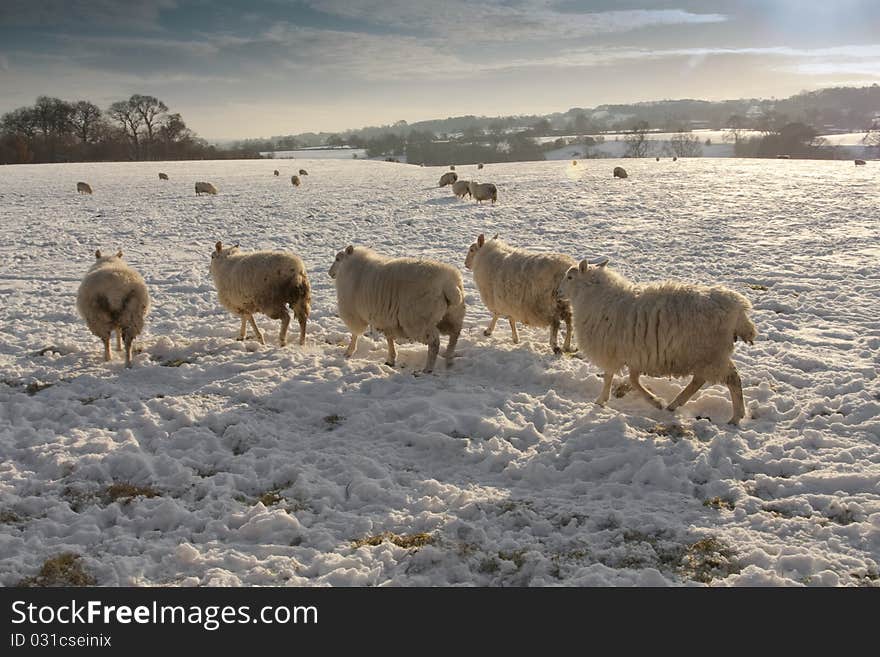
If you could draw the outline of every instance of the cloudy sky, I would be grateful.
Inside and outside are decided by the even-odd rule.
[[[94,101],[102,107],[137,92],[160,97],[203,137],[239,138],[347,128],[467,114],[489,115],[552,112],[607,103],[672,98],[783,97],[802,90],[842,84],[862,85],[880,82],[880,5],[876,0],[487,0],[159,0],[0,0],[0,113],[31,103],[40,94]]]

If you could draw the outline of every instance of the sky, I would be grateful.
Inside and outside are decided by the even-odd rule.
[[[0,113],[33,103],[38,95],[90,100],[102,107],[136,93],[158,96],[199,134],[210,139],[231,139],[326,131],[469,114],[483,115],[540,114],[598,105],[675,98],[723,99],[749,97],[780,98],[805,90],[838,85],[866,85],[880,82],[880,13],[877,0],[481,0],[477,2],[461,0],[218,0],[0,0]]]

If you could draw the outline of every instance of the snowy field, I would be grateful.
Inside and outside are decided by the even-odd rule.
[[[880,168],[845,162],[701,160],[547,162],[486,165],[479,178],[498,184],[497,206],[460,201],[435,185],[443,170],[372,161],[297,160],[273,178],[277,161],[81,164],[0,167],[0,585],[34,576],[46,559],[67,551],[80,555],[84,571],[105,585],[880,585]],[[468,313],[454,368],[416,377],[427,353],[423,345],[401,345],[397,368],[384,366],[384,339],[367,336],[352,359],[342,357],[348,334],[338,318],[329,267],[336,251],[352,242],[389,254],[430,256],[462,267],[467,247],[480,232],[496,233],[516,245],[586,256],[607,255],[621,272],[640,282],[667,277],[728,285],[752,299],[759,340],[735,349],[749,415],[738,429],[725,425],[731,411],[726,387],[707,387],[675,415],[656,410],[618,382],[608,408],[594,406],[602,373],[580,357],[551,355],[545,330],[523,328],[515,346],[502,322],[491,339],[481,335],[489,316],[465,271]],[[278,323],[258,316],[269,343],[237,342],[238,321],[219,306],[209,271],[210,253],[216,241],[297,251],[310,269],[314,300],[306,347],[277,345]],[[100,344],[75,313],[75,292],[97,249],[122,249],[149,284],[154,305],[132,369],[102,362]],[[670,401],[684,381],[648,378],[653,391]],[[217,197],[193,195],[194,180],[213,181]],[[289,175],[302,166],[310,172],[299,189],[290,186]],[[616,163],[630,170],[629,180],[611,179]],[[90,182],[94,196],[76,195],[78,180]],[[462,179],[476,175],[475,167],[460,166]]]

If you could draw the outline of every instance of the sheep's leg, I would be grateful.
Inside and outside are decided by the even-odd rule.
[[[550,340],[550,345],[552,350],[554,354],[560,354],[561,351],[558,345],[558,334],[560,326],[560,322],[558,318],[554,318],[551,323]]]
[[[572,330],[572,320],[570,316],[565,319],[566,327],[566,333],[563,346],[563,351],[568,352],[572,352],[573,350],[571,346]]]
[[[345,352],[345,357],[347,358],[351,357],[356,350],[359,338],[359,331],[352,331],[350,342]]]
[[[281,347],[286,346],[287,340],[287,334],[289,325],[291,320],[289,312],[288,313],[286,309],[282,309],[281,314],[281,327],[279,337],[279,343]]]
[[[439,332],[435,332],[429,336],[428,345],[428,351],[426,365],[424,371],[425,373],[429,373],[433,371],[439,351],[440,343],[440,337]]]
[[[601,406],[605,405],[609,399],[613,382],[614,372],[609,370],[604,375],[604,382],[602,391],[599,397],[597,398],[596,403]]]
[[[106,337],[101,337],[104,347],[104,361],[107,362],[111,361],[112,359],[110,348],[110,337],[109,332]]]
[[[725,382],[727,384],[731,397],[733,408],[733,415],[729,423],[735,425],[745,416],[744,400],[743,397],[741,379],[732,361],[730,364],[730,370]]]
[[[510,317],[509,320],[512,336],[512,340],[514,344],[518,344],[518,335],[516,327],[516,320],[512,317]]]
[[[484,331],[484,336],[488,337],[491,336],[494,331],[496,324],[498,320],[498,315],[493,313],[492,319],[488,327]]]
[[[694,375],[692,379],[689,383],[679,394],[666,408],[668,411],[673,411],[687,402],[704,384],[706,382],[704,378]]]
[[[392,336],[386,336],[388,349],[388,355],[385,364],[391,367],[394,367],[396,360],[396,350],[394,341]]]
[[[663,404],[661,400],[651,392],[640,384],[640,372],[636,370],[631,370],[629,376],[630,382],[632,387],[639,392],[654,406],[659,409],[663,409]]]
[[[301,346],[305,344],[306,338],[306,332],[307,316],[303,308],[294,308],[294,313],[298,321],[300,328],[300,334],[299,343]]]
[[[244,340],[246,336],[247,315],[243,314],[241,317],[241,324],[239,336],[237,339],[240,341]]]
[[[130,335],[126,332],[126,335],[124,336],[125,350],[125,368],[132,368],[132,349],[134,336]]]
[[[122,351],[121,328],[117,326],[115,330],[116,336],[116,351]]]
[[[455,349],[460,334],[460,330],[456,330],[458,331],[453,331],[450,335],[447,347],[444,355],[446,362],[447,368],[451,367]]]
[[[259,342],[264,345],[266,344],[263,334],[257,326],[254,319],[254,317],[252,314],[247,316],[251,325]]]

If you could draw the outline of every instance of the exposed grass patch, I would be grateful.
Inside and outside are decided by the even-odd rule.
[[[257,498],[260,503],[267,507],[277,504],[285,499],[280,495],[279,490],[269,490],[261,495]]]
[[[19,522],[23,519],[15,513],[11,511],[7,510],[2,510],[0,513],[0,524],[10,524]]]
[[[330,415],[326,416],[322,419],[327,425],[328,430],[332,430],[338,426],[343,422],[345,418],[339,415],[335,414]]]
[[[380,534],[366,537],[353,542],[353,547],[373,546],[377,546],[387,541],[399,547],[407,549],[416,549],[430,544],[434,542],[434,537],[427,533],[405,534],[397,534],[390,532],[384,532]]]
[[[632,391],[632,387],[629,381],[622,381],[614,386],[612,389],[612,393],[615,398],[622,398]]]
[[[716,496],[708,499],[703,502],[703,506],[719,510],[723,509],[732,510],[735,508],[735,503],[727,499]]]
[[[764,285],[758,284],[748,284],[748,287],[753,290],[758,291],[767,291],[768,287]]]
[[[96,582],[95,578],[86,572],[83,567],[80,556],[74,553],[67,552],[47,559],[41,567],[39,573],[35,576],[22,579],[16,586],[21,587],[95,586]]]
[[[452,430],[448,435],[454,439],[458,439],[471,440],[471,437],[456,430]]]
[[[185,364],[190,364],[193,362],[185,359],[176,358],[176,359],[161,361],[160,362],[161,365],[167,367],[179,367]]]
[[[675,440],[688,439],[696,437],[694,431],[689,427],[676,422],[670,423],[658,423],[647,429],[648,432],[656,435],[669,438]]]
[[[735,560],[733,551],[730,547],[713,537],[706,537],[686,546],[679,568],[679,574],[689,579],[704,583],[708,583],[717,578],[722,578],[740,572],[741,568]]]
[[[25,387],[25,391],[28,395],[32,396],[42,391],[55,385],[54,383],[46,383],[35,381],[29,384]]]
[[[109,486],[102,492],[101,496],[107,505],[116,502],[123,504],[127,504],[137,497],[153,498],[162,495],[159,491],[150,487],[143,487],[137,486],[127,483],[114,483]]]

